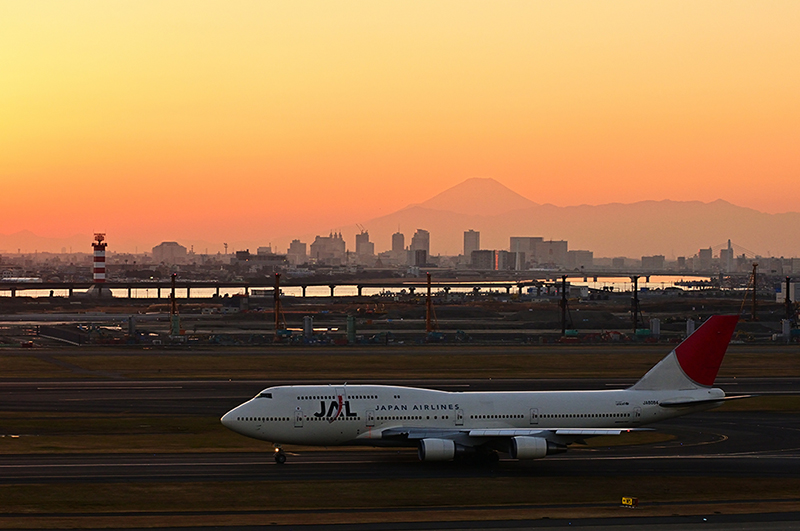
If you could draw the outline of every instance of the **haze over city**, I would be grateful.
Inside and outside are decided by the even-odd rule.
[[[220,251],[222,242],[287,247],[290,240],[364,225],[381,251],[389,246],[369,224],[474,178],[492,179],[534,204],[563,207],[672,200],[734,205],[770,214],[799,211],[800,79],[800,6],[794,2],[561,2],[557,4],[456,2],[346,3],[98,2],[45,3],[36,1],[0,5],[0,107],[0,173],[3,185],[0,206],[3,236],[26,231],[47,239],[88,238],[94,232],[107,232],[111,251],[146,250],[167,239]],[[553,227],[523,226],[514,234],[560,239],[599,251],[602,223],[583,222],[580,240]],[[780,242],[797,240],[796,216],[776,233],[738,243],[760,253],[793,254],[793,247],[779,248]],[[720,231],[685,250],[665,241],[640,253],[686,254],[725,241]],[[487,203],[471,215],[493,216]],[[422,222],[400,228],[409,237]]]

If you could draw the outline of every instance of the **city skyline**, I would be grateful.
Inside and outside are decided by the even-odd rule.
[[[800,5],[794,2],[565,2],[551,5],[512,1],[501,6],[477,2],[354,2],[347,5],[177,1],[121,3],[80,0],[68,3],[6,2],[0,8],[0,59],[3,65],[0,173],[5,191],[0,198],[0,234],[28,231],[49,239],[105,232],[120,251],[148,248],[162,241],[271,243],[336,230],[394,213],[473,177],[494,178],[534,203],[563,207],[646,201],[722,201],[772,214],[800,211],[800,169],[797,95],[800,91]],[[517,235],[571,238],[527,227]],[[408,239],[421,226],[402,227]],[[796,239],[798,229],[789,226],[785,237]],[[375,238],[377,250],[389,245]]]
[[[522,237],[548,241],[570,240],[570,250],[591,250],[598,257],[624,256],[629,258],[662,254],[673,260],[680,256],[693,256],[700,249],[723,246],[731,237],[752,256],[800,256],[800,248],[792,237],[792,227],[800,226],[800,213],[769,215],[720,201],[710,203],[669,201],[570,207],[536,204],[493,179],[472,178],[437,194],[425,201],[410,205],[386,216],[342,229],[247,241],[233,238],[226,242],[194,241],[170,237],[158,243],[179,240],[195,254],[226,254],[242,250],[288,252],[293,243],[309,245],[309,257],[314,246],[333,237],[339,242],[322,254],[333,253],[341,259],[348,252],[365,255],[367,247],[375,255],[395,248],[397,235],[407,236],[407,250],[425,250],[425,256],[456,256],[463,253],[466,233],[477,229],[480,249],[514,250],[514,240]],[[64,240],[39,238],[29,233],[23,233],[16,238],[0,234],[0,253],[13,254],[43,252],[82,252],[87,236],[78,235]],[[111,252],[136,254],[155,246],[155,242],[136,246],[116,239]],[[743,218],[752,230],[731,228],[732,222]],[[595,234],[585,228],[602,227],[602,237]],[[639,222],[649,216],[651,227],[646,227]],[[359,251],[359,239],[368,246]]]

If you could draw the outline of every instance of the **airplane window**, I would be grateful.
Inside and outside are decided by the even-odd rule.
[[[267,398],[271,399],[272,397],[272,393],[270,392],[268,393],[262,393],[257,396],[260,398]]]

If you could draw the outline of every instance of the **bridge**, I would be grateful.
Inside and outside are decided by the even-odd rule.
[[[505,290],[509,295],[514,288],[520,293],[527,287],[546,286],[561,282],[564,275],[570,281],[597,282],[599,278],[629,279],[635,276],[648,282],[652,276],[688,276],[707,277],[711,274],[659,272],[590,272],[526,271],[524,278],[499,277],[495,279],[446,279],[436,280],[431,283],[432,289],[448,292],[454,288]],[[107,281],[99,285],[91,281],[69,282],[22,282],[18,281],[0,282],[0,292],[10,292],[10,297],[16,297],[17,293],[34,290],[67,292],[71,299],[76,293],[94,288],[100,298],[104,290],[127,291],[127,297],[132,299],[134,290],[154,290],[157,299],[161,299],[163,291],[167,297],[172,287],[171,280],[147,280],[143,281]],[[330,280],[282,279],[279,287],[300,287],[304,298],[308,287],[328,287],[332,298],[337,287],[354,286],[361,297],[365,288],[378,289],[405,289],[413,294],[417,290],[427,289],[427,282],[423,279],[394,278],[370,280]],[[251,290],[274,288],[274,278],[266,278],[262,281],[175,280],[175,288],[186,292],[186,299],[191,298],[191,290],[212,289],[218,297],[222,290],[241,290],[247,297],[251,296]]]

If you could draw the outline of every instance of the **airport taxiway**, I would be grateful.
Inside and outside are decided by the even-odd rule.
[[[672,436],[671,440],[631,446],[576,448],[565,454],[526,463],[503,459],[493,466],[419,462],[413,449],[353,449],[291,450],[287,464],[277,466],[271,458],[271,445],[264,443],[264,452],[240,452],[25,454],[0,456],[0,485],[58,484],[65,485],[172,482],[177,483],[209,482],[294,481],[447,478],[529,478],[533,480],[570,477],[657,477],[770,478],[776,480],[800,477],[800,417],[796,412],[732,411],[713,410],[652,425],[657,430]],[[297,383],[292,381],[221,381],[191,380],[101,381],[83,379],[74,381],[33,380],[0,382],[0,410],[8,412],[83,413],[146,415],[189,415],[215,418],[270,385]],[[634,379],[450,380],[403,380],[383,380],[385,384],[430,387],[449,391],[583,389],[621,388],[632,384]],[[785,513],[776,517],[768,515],[710,515],[711,521],[694,517],[649,519],[648,523],[655,529],[688,529],[687,524],[710,529],[723,529],[732,524],[742,529],[792,529],[800,520],[799,513]],[[602,529],[631,528],[632,518],[616,521],[586,518],[580,521],[500,521],[404,523],[364,527],[374,529],[510,529],[564,527],[571,523]],[[717,381],[729,394],[800,394],[800,378],[742,378]],[[336,525],[307,527],[311,529],[345,529]],[[800,503],[800,498],[774,501]],[[487,507],[485,515],[497,514]],[[676,512],[686,505],[675,505]]]
[[[205,481],[402,478],[409,477],[500,476],[685,475],[760,477],[800,477],[800,416],[792,412],[735,412],[714,410],[653,424],[653,428],[673,437],[667,442],[609,448],[576,448],[565,454],[525,463],[502,460],[495,468],[465,467],[450,463],[419,463],[414,449],[372,449],[312,450],[290,455],[286,466],[275,466],[270,457],[271,445],[264,443],[264,453],[95,454],[33,454],[0,456],[0,483],[30,482]],[[186,415],[218,417],[267,386],[293,382],[152,380],[134,382],[58,381],[0,382],[0,410],[33,412]],[[507,381],[508,380],[402,380],[402,385],[425,386],[447,390],[568,389],[626,387],[631,380],[597,381],[578,379]],[[718,383],[722,387],[742,394],[797,393],[800,388],[800,378],[754,378]]]
[[[220,416],[265,388],[276,385],[332,383],[336,382],[277,380],[187,380],[99,381],[82,379],[74,381],[33,380],[0,382],[0,411],[43,411],[60,412],[201,415]],[[387,380],[349,381],[353,385],[363,383],[410,386],[453,391],[510,391],[601,389],[622,389],[636,382],[633,378],[603,379],[550,378],[546,379],[398,379]],[[750,394],[767,395],[800,395],[800,377],[773,378],[721,378],[714,384],[730,395]]]

